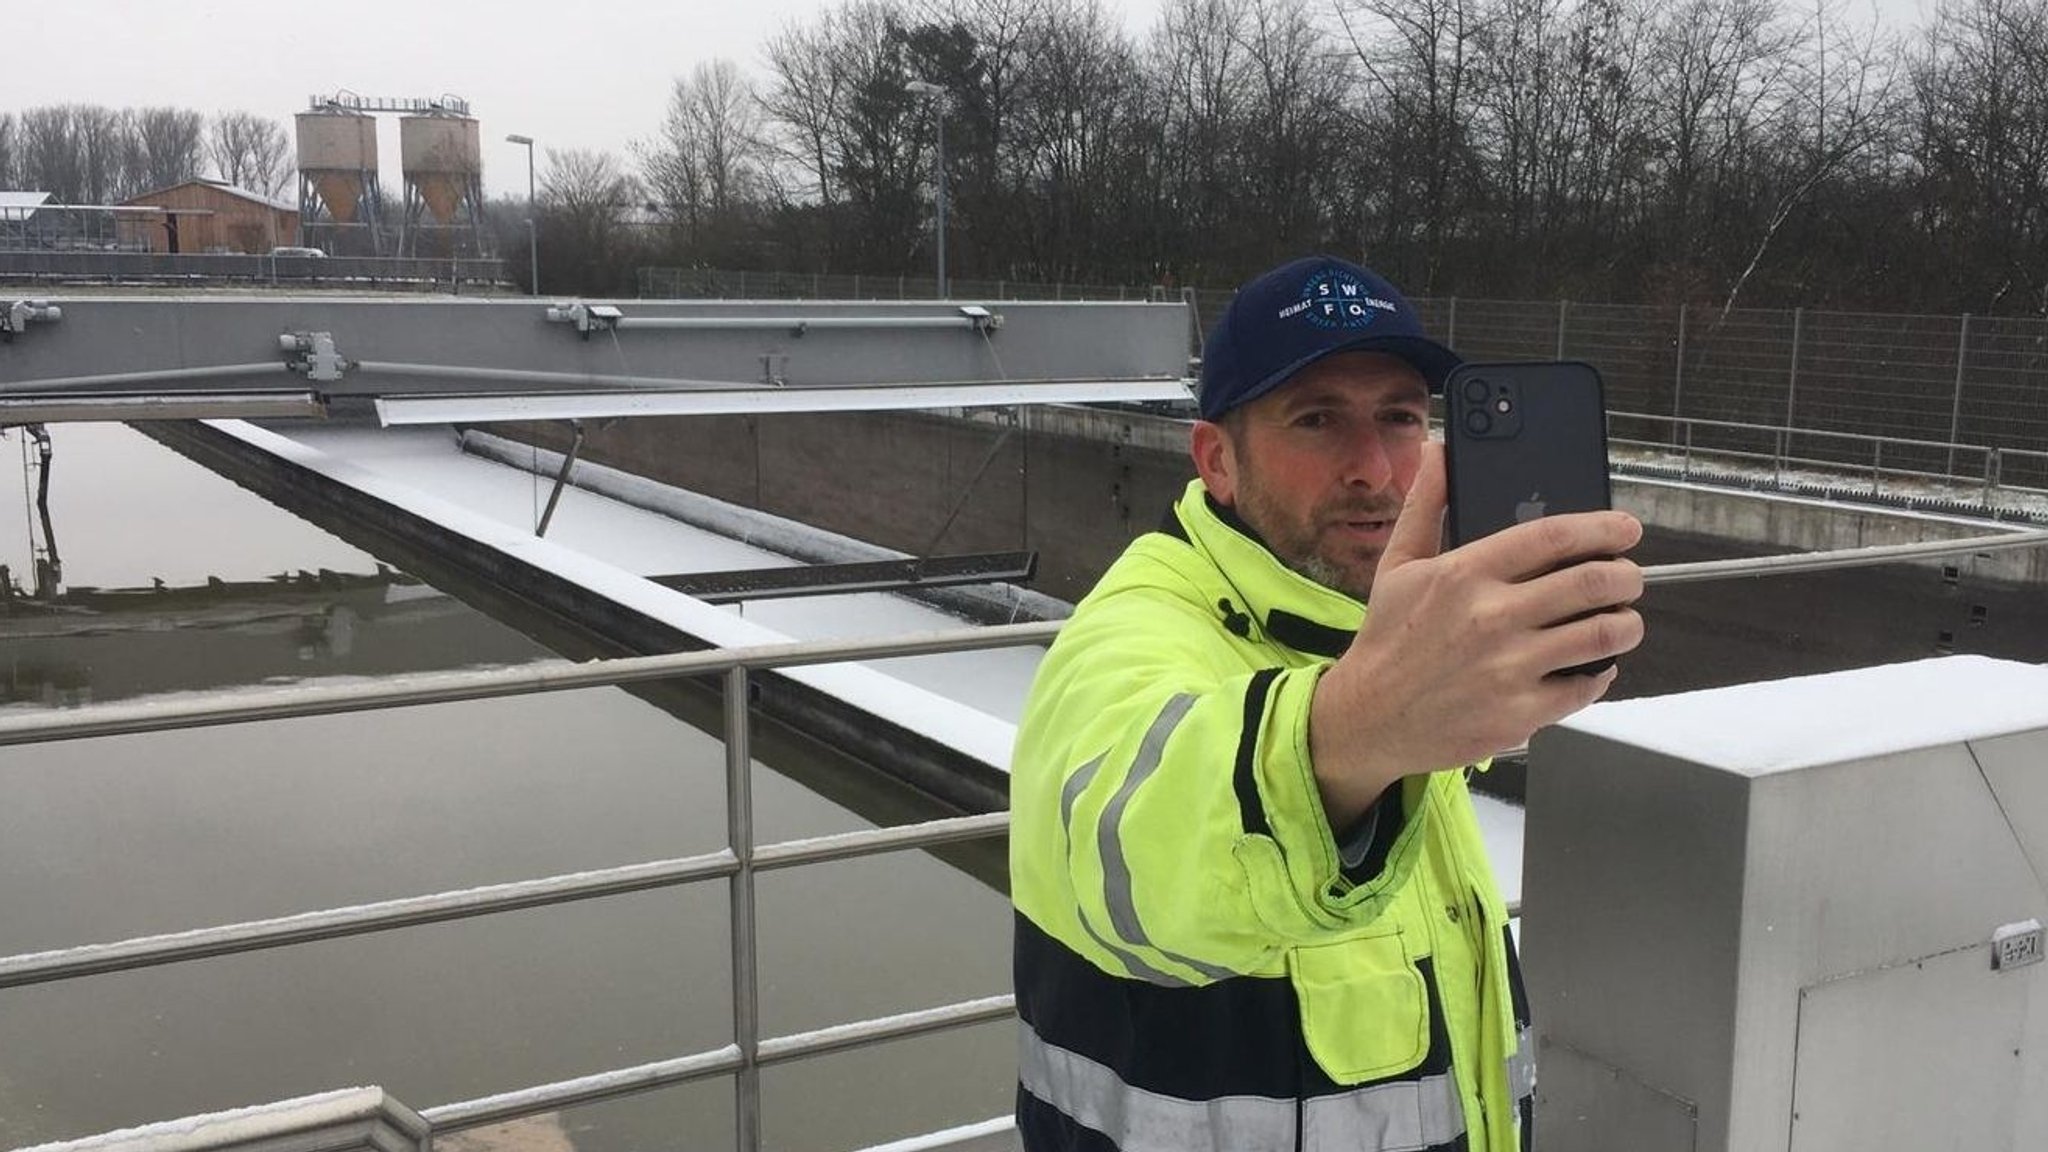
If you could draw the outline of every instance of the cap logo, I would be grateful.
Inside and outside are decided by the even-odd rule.
[[[1373,295],[1366,284],[1354,275],[1340,268],[1325,268],[1312,275],[1304,284],[1299,298],[1278,311],[1276,318],[1282,320],[1299,316],[1315,327],[1327,329],[1361,329],[1370,325],[1381,312],[1393,313],[1399,310],[1393,302]]]

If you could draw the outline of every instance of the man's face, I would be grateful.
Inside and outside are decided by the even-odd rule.
[[[1417,469],[1427,434],[1428,389],[1419,373],[1402,360],[1381,353],[1347,352],[1320,359],[1277,389],[1235,411],[1208,432],[1198,426],[1195,441],[1198,468],[1216,500],[1235,509],[1286,565],[1322,584],[1362,600],[1368,597],[1376,570]]]

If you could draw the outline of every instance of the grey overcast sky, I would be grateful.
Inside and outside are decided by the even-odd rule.
[[[171,105],[207,112],[241,109],[287,122],[314,95],[346,90],[366,96],[419,97],[462,95],[480,121],[488,195],[524,192],[526,150],[502,141],[508,132],[530,135],[542,149],[576,147],[617,151],[657,130],[672,81],[702,61],[724,56],[761,76],[761,48],[780,28],[834,6],[826,0],[600,0],[594,3],[524,0],[358,0],[288,4],[270,0],[50,0],[10,7],[0,26],[0,111],[75,101],[117,107]],[[1165,0],[1100,0],[1137,37],[1154,26]],[[1847,0],[1859,10],[1874,2],[1890,23],[1915,25],[1934,0]],[[382,125],[384,166],[396,169],[396,125],[388,116]]]

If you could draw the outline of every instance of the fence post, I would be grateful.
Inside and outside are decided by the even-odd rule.
[[[1953,477],[1955,469],[1955,445],[1959,438],[1960,405],[1964,381],[1970,318],[1970,313],[1963,313],[1960,320],[1958,346],[1952,404],[1951,424],[1948,437],[1950,445],[1946,472]]]
[[[1568,307],[1568,301],[1564,299],[1559,300],[1556,340],[1556,349],[1554,359],[1562,361],[1565,357],[1566,337],[1566,326]]]
[[[742,270],[738,272],[737,289],[738,298],[743,300],[747,298],[746,285],[746,272]]]
[[[901,274],[897,277],[898,299],[901,300],[906,299],[905,282],[905,277]]]
[[[1803,308],[1795,308],[1794,313],[1785,416],[1785,424],[1788,429],[1794,426],[1793,418],[1797,376],[1803,324]]]
[[[852,298],[856,300],[861,299],[860,288],[860,274],[856,272],[853,276]]]
[[[1682,404],[1683,370],[1685,360],[1688,310],[1688,305],[1682,301],[1679,309],[1677,332],[1672,413],[1674,421],[1674,439],[1679,433],[1678,421],[1682,420]]]
[[[1456,343],[1457,298],[1453,296],[1447,299],[1448,313],[1446,323],[1445,344],[1454,348]]]
[[[1007,299],[1006,291],[1007,285],[1006,278],[998,280],[997,284],[996,297],[999,299]]]
[[[822,298],[821,287],[821,279],[819,273],[814,272],[812,279],[812,297],[814,300]]]
[[[741,1064],[734,1074],[736,1148],[741,1152],[758,1152],[760,1145],[760,1108],[758,1054],[759,1032],[756,915],[753,860],[754,848],[748,673],[745,665],[737,665],[724,674],[724,701],[728,843],[738,865],[729,882],[734,1041],[741,1054]]]

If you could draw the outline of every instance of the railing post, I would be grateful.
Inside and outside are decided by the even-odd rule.
[[[1991,511],[1994,522],[2000,518],[2000,509],[1998,504],[1994,502],[1994,493],[2001,483],[2002,461],[2001,448],[1993,447],[1988,450],[1986,455],[1983,503]]]
[[[1448,299],[1448,312],[1444,342],[1448,346],[1455,348],[1456,340],[1457,298],[1453,296]]]
[[[1675,421],[1682,418],[1683,367],[1685,361],[1688,309],[1688,305],[1682,302],[1679,309],[1676,345],[1672,415]],[[1690,436],[1688,428],[1686,442],[1689,459],[1690,445]],[[1674,422],[1674,434],[1678,433],[1678,425]]]
[[[1958,346],[1952,403],[1951,424],[1947,439],[1951,444],[1946,472],[1953,477],[1955,469],[1955,444],[1959,438],[1960,405],[1964,380],[1970,319],[1970,313],[1963,313],[1960,320]]]
[[[729,848],[739,864],[729,882],[734,1041],[741,1054],[741,1065],[734,1073],[735,1107],[735,1146],[739,1152],[758,1152],[760,1145],[759,1019],[753,854],[754,848],[747,668],[738,664],[725,673],[725,733]]]
[[[1555,353],[1554,359],[1562,361],[1565,356],[1568,301],[1561,298],[1558,303],[1558,312]]]
[[[1871,495],[1875,496],[1879,494],[1881,481],[1883,439],[1875,439],[1873,443],[1873,455]]]
[[[1794,309],[1785,416],[1785,425],[1788,429],[1794,426],[1794,407],[1798,366],[1803,325],[1803,307]]]

